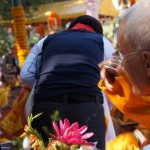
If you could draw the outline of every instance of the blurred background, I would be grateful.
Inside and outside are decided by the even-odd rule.
[[[27,51],[25,55],[26,56],[31,47],[39,41],[43,37],[49,34],[60,31],[65,30],[69,23],[76,17],[84,14],[88,14],[93,16],[98,19],[101,23],[103,27],[104,31],[104,35],[111,41],[114,47],[116,47],[116,35],[118,26],[119,16],[125,9],[129,7],[133,4],[137,2],[137,0],[0,0],[1,3],[0,8],[0,34],[0,56],[6,53],[9,49],[13,47],[16,51],[16,58],[18,55],[17,49],[19,52],[21,48],[22,49]],[[18,38],[22,35],[27,39],[20,42]],[[22,42],[27,43],[25,47],[19,43],[23,43]],[[19,15],[16,14],[21,14]]]

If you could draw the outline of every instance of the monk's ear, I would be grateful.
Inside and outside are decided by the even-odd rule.
[[[148,76],[150,76],[150,51],[143,51],[142,54],[142,59],[144,63],[144,68],[146,69],[147,75]]]

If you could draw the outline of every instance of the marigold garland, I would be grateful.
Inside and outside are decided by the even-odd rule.
[[[130,5],[132,5],[136,3],[136,0],[130,0]]]
[[[21,68],[28,54],[29,50],[28,42],[27,37],[26,29],[25,27],[26,23],[24,11],[23,6],[19,6],[12,8],[12,9],[13,25],[15,37],[15,42],[17,53],[18,58],[19,62],[19,65]]]
[[[61,26],[62,26],[62,22],[60,18],[56,12],[51,12],[50,16],[48,18],[48,26],[53,29],[58,28]]]
[[[45,35],[45,25],[43,24],[39,24],[37,27],[37,31],[36,29],[37,33],[39,33],[41,38],[43,38]]]

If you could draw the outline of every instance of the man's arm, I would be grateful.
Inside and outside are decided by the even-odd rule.
[[[40,64],[40,57],[38,56],[42,51],[42,49],[43,43],[46,37],[42,39],[34,46],[33,47],[30,52],[25,61],[22,67],[20,74],[20,78],[22,82],[23,83],[32,88],[33,85],[36,80],[36,74],[39,70],[38,71]]]

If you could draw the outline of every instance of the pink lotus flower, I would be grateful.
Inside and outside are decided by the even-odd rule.
[[[58,127],[56,123],[54,122],[53,121],[53,126],[56,132],[57,136],[54,135],[50,133],[51,136],[56,139],[63,143],[67,144],[68,145],[94,145],[93,143],[85,141],[87,140],[85,139],[91,138],[89,137],[93,136],[93,132],[88,132],[90,133],[82,134],[87,130],[87,126],[82,126],[84,127],[79,128],[79,124],[80,123],[76,122],[71,125],[70,124],[69,120],[68,119],[64,119],[64,124],[61,119],[60,122],[60,130]]]

